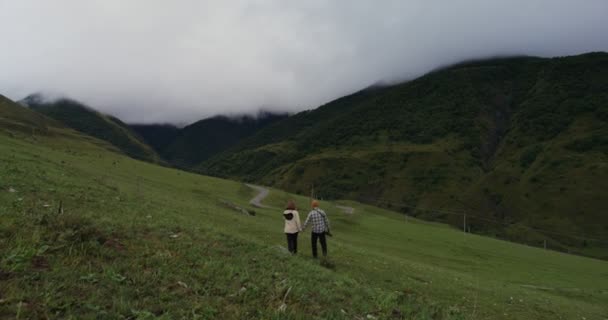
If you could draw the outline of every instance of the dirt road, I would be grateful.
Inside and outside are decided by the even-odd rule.
[[[250,204],[256,207],[261,208],[269,208],[261,203],[269,194],[269,189],[259,186],[248,184],[246,184],[246,186],[259,192],[252,200],[251,198]]]
[[[255,207],[262,208],[269,208],[269,207],[262,204],[262,201],[268,196],[270,191],[267,188],[250,184],[246,184],[246,186],[257,191],[258,191],[258,193],[254,198],[250,200],[250,204]],[[355,209],[352,207],[344,206],[340,205],[336,205],[336,209],[337,208],[341,210],[345,213],[351,215],[354,213]]]
[[[355,209],[352,207],[344,206],[340,205],[336,205],[336,209],[337,208],[341,210],[345,213],[351,215],[354,213]]]

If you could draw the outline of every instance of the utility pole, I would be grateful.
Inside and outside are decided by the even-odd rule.
[[[464,213],[463,218],[463,233],[467,234],[466,233],[466,213]]]

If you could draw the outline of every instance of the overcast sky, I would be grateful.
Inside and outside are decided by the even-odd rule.
[[[260,108],[275,110],[297,111],[311,108],[379,81],[412,78],[442,65],[478,57],[519,54],[546,56],[570,55],[592,51],[608,51],[608,0],[445,0],[347,0],[321,1],[255,0],[249,1],[209,0],[0,0],[0,93],[16,100],[36,91],[69,96],[130,122],[188,122],[219,113],[254,112]]]

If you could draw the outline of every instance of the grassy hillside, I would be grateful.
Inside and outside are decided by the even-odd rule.
[[[263,183],[306,195],[313,184],[320,197],[356,199],[426,219],[442,221],[461,226],[464,214],[468,215],[468,227],[474,232],[489,234],[538,246],[547,240],[549,247],[607,258],[606,245],[608,200],[601,193],[608,188],[608,53],[594,53],[579,56],[549,59],[523,57],[470,62],[439,70],[412,81],[392,86],[371,88],[334,101],[314,110],[300,113],[267,128],[233,148],[201,164],[200,171],[207,174]]]
[[[62,123],[23,106],[1,95],[0,96],[0,132],[11,137],[27,137],[32,143],[36,143],[42,138],[55,138],[76,139],[81,141],[98,147],[107,152],[121,153],[121,151],[114,146],[108,143],[93,137],[85,135],[67,127]]]
[[[103,319],[219,319],[589,319],[604,319],[608,313],[608,262],[543,250],[464,233],[446,226],[404,217],[397,213],[350,201],[341,203],[356,208],[353,214],[344,214],[330,202],[321,202],[331,219],[334,237],[329,240],[330,260],[322,265],[310,258],[309,235],[301,234],[299,255],[292,257],[284,254],[281,209],[287,199],[294,198],[299,206],[306,208],[309,199],[273,189],[265,204],[275,208],[253,209],[247,203],[254,193],[240,183],[197,175],[138,161],[108,150],[108,144],[64,128],[50,126],[45,134],[31,135],[31,128],[52,123],[27,109],[1,103],[0,108],[0,253],[0,318]],[[244,215],[223,205],[225,200],[257,212],[255,216]],[[15,131],[9,122],[27,129]]]
[[[230,117],[218,116],[198,121],[181,129],[164,125],[132,125],[133,130],[137,131],[150,145],[154,146],[158,153],[166,160],[177,167],[188,168],[198,164],[212,156],[229,148],[263,128],[288,116],[284,114],[261,113],[255,117],[251,116]]]
[[[37,133],[43,133],[48,134],[51,128],[63,128],[62,124],[49,118],[26,109],[7,98],[1,95],[0,96],[0,124],[5,133],[13,134],[16,131],[28,133],[34,135]]]
[[[102,114],[76,101],[68,99],[61,99],[51,102],[46,102],[36,95],[32,95],[23,100],[30,108],[62,123],[71,128],[89,135],[109,142],[114,145],[128,155],[135,158],[147,161],[156,162],[160,160],[156,152],[141,139],[125,124],[116,118]]]

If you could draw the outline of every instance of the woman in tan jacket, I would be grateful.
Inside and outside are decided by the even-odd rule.
[[[288,249],[292,254],[297,254],[297,241],[298,233],[302,230],[301,223],[298,211],[296,209],[295,201],[291,200],[287,204],[286,209],[283,213],[284,220],[285,222],[284,227],[284,231],[287,237]]]

